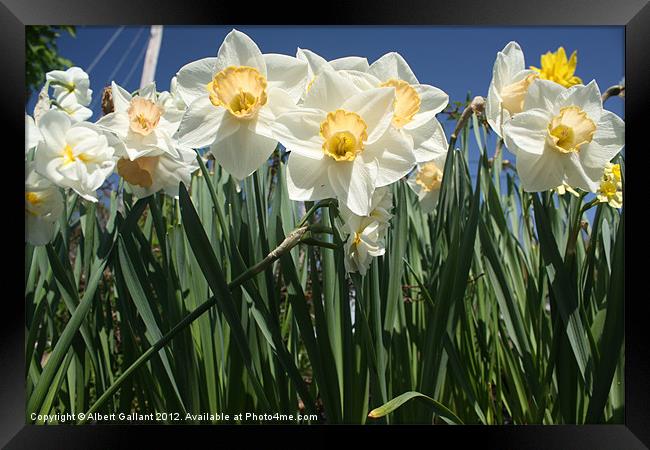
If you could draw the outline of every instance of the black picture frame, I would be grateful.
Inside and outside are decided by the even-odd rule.
[[[25,25],[56,24],[112,25],[119,24],[188,24],[417,25],[537,26],[542,25],[616,25],[625,27],[626,123],[626,173],[626,205],[632,204],[632,219],[627,221],[625,232],[629,242],[630,228],[647,222],[639,205],[647,204],[636,191],[647,192],[640,180],[645,176],[642,155],[648,152],[644,126],[650,105],[650,5],[647,0],[556,0],[524,3],[514,0],[474,2],[470,0],[349,2],[330,0],[325,4],[278,2],[246,6],[238,2],[212,2],[120,0],[103,1],[73,0],[3,0],[0,10],[0,42],[2,59],[1,106],[3,130],[17,137],[15,149],[4,146],[5,156],[19,151],[24,129],[23,118],[25,99]],[[332,431],[359,432],[364,439],[373,435],[411,440],[414,431],[427,433],[426,442],[438,446],[447,441],[458,447],[474,444],[483,448],[507,448],[633,449],[650,447],[650,357],[648,320],[650,308],[643,284],[646,263],[635,263],[632,257],[644,255],[644,248],[627,250],[625,320],[626,404],[624,425],[543,426],[333,427],[322,426],[285,428],[265,425],[261,431],[274,433],[291,433],[291,445],[311,445],[311,433],[318,432],[320,442],[326,442]],[[6,260],[14,261],[3,269],[3,325],[0,329],[0,443],[8,448],[113,448],[133,445],[136,439],[145,439],[150,449],[158,443],[187,445],[206,440],[221,446],[225,431],[245,445],[252,435],[250,427],[119,426],[115,425],[78,426],[25,426],[24,369],[24,305],[19,280],[22,275],[22,242],[17,239],[21,224],[10,218],[20,213],[20,174],[19,165],[5,164],[12,169],[3,175],[6,197],[3,248],[9,240],[16,249],[5,249]],[[647,241],[647,235],[639,234],[639,241]],[[13,162],[14,156],[5,157],[4,162]]]

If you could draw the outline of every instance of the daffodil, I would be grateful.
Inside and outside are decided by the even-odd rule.
[[[161,190],[171,197],[178,197],[179,185],[181,180],[186,186],[190,185],[192,173],[199,168],[196,158],[196,154],[193,150],[178,148],[180,157],[174,157],[166,153],[155,156],[145,156],[132,160],[123,157],[117,161],[116,171],[131,187],[134,194],[137,198],[143,198],[152,195]]]
[[[287,179],[290,199],[301,201],[336,197],[355,214],[362,216],[369,214],[373,194],[376,188],[393,183],[408,173],[415,164],[415,156],[412,149],[412,143],[391,126],[395,96],[395,87],[381,87],[361,91],[348,79],[334,71],[324,71],[317,78],[300,108],[285,113],[278,117],[274,130],[276,137],[291,153],[288,160]]]
[[[64,208],[64,200],[59,188],[46,179],[39,175],[34,169],[33,164],[29,164],[26,168],[25,191],[25,241],[33,245],[44,245],[48,243],[53,239],[57,222],[61,216]]]
[[[341,207],[341,215],[344,221],[344,230],[348,235],[344,248],[346,272],[358,272],[364,276],[374,257],[385,254],[385,239],[386,231],[390,224],[392,204],[392,195],[388,186],[376,190],[373,196],[370,213],[364,216],[356,215],[344,206]]]
[[[524,100],[529,88],[538,75],[534,71],[525,69],[524,55],[518,43],[512,41],[507,44],[502,51],[498,52],[493,68],[493,76],[489,88],[485,110],[487,121],[498,136],[503,137],[503,125],[515,115],[524,109]]]
[[[574,75],[577,64],[577,50],[573,52],[568,60],[564,47],[559,47],[556,52],[548,52],[540,57],[541,69],[530,65],[530,68],[539,74],[540,79],[550,80],[559,84],[565,87],[570,87],[578,84],[582,84],[582,80],[578,77]]]
[[[38,129],[33,118],[25,113],[25,154],[33,148],[35,148],[42,139],[42,137]]]
[[[113,133],[123,142],[126,155],[117,155],[127,157],[132,160],[145,156],[157,156],[165,153],[179,158],[176,144],[172,138],[178,128],[182,115],[182,111],[177,111],[172,108],[165,108],[157,95],[154,82],[139,90],[138,95],[131,95],[113,81],[111,89],[114,107],[114,111],[102,117],[96,124],[102,128]]]
[[[573,187],[596,193],[605,166],[624,146],[624,122],[616,115],[603,109],[600,91],[595,81],[590,82],[587,86],[579,85],[566,89],[556,83],[545,80],[537,80],[529,89],[526,99],[526,110],[518,114],[504,125],[504,136],[507,147],[515,151],[517,170],[523,189],[529,192],[545,191],[566,183]]]
[[[622,181],[620,169],[620,165],[608,163],[605,168],[604,171],[597,194],[598,201],[607,203],[614,208],[622,208],[623,203],[622,186]]]
[[[109,140],[109,136],[105,135],[101,129],[93,124],[87,123],[72,123],[67,115],[57,110],[50,110],[41,117],[38,123],[39,130],[43,137],[43,141],[38,144],[35,154],[36,170],[55,184],[61,187],[72,189],[85,199],[92,201],[97,201],[95,192],[112,172],[115,165],[114,157],[115,147],[118,143]]]
[[[88,106],[92,99],[92,91],[89,87],[90,83],[88,74],[78,67],[72,67],[64,71],[60,70],[51,71],[46,74],[46,80],[53,89],[54,97],[58,103],[65,101],[69,104],[74,103],[84,106]]]
[[[271,126],[281,112],[294,108],[304,89],[307,77],[307,63],[286,55],[270,54],[263,55],[253,40],[243,33],[233,30],[225,38],[216,58],[207,58],[185,65],[178,73],[178,93],[188,106],[180,125],[177,135],[180,145],[192,148],[208,147],[217,162],[236,179],[242,179],[250,175],[266,161],[277,146],[277,140],[273,135]]]
[[[321,56],[309,50],[298,48],[296,56],[299,60],[306,62],[308,66],[307,81],[306,87],[303,94],[303,98],[311,88],[318,75],[322,72],[327,70],[365,72],[370,68],[366,58],[354,56],[344,57],[328,61]]]
[[[432,212],[436,207],[439,197],[443,176],[444,167],[447,155],[446,151],[444,154],[440,154],[430,161],[419,163],[416,169],[409,176],[407,183],[418,197],[419,202],[422,212],[427,213]]]
[[[378,82],[375,87],[395,87],[394,113],[392,121],[392,125],[411,141],[417,162],[428,161],[442,154],[446,154],[448,146],[443,128],[435,116],[447,106],[449,99],[448,95],[438,88],[420,83],[408,64],[400,54],[392,52],[382,56],[369,67],[368,74],[373,75]]]

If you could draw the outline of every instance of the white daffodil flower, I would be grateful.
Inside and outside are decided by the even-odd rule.
[[[179,157],[177,146],[172,138],[178,127],[182,116],[182,112],[164,108],[156,94],[155,83],[151,83],[139,90],[138,95],[132,95],[114,82],[111,89],[114,107],[114,111],[104,116],[96,124],[108,131],[113,133],[123,142],[126,154],[117,156],[125,156],[132,160],[145,156],[157,156],[165,153],[177,158]]]
[[[53,239],[56,227],[56,224],[64,210],[64,200],[59,188],[43,177],[36,173],[32,163],[26,167],[25,192],[25,241],[33,245],[44,245],[48,243]]]
[[[209,152],[213,154],[217,163],[235,178],[241,180],[253,173],[267,160],[277,146],[277,140],[273,135],[271,127],[280,113],[293,108],[303,92],[307,76],[307,63],[292,57],[276,54],[263,55],[253,40],[243,33],[233,29],[226,37],[219,50],[216,58],[207,58],[193,62],[181,68],[177,75],[179,95],[188,106],[181,122],[177,137],[181,146],[198,149],[209,146]]]
[[[54,97],[59,104],[66,100],[68,105],[75,103],[83,106],[87,106],[91,103],[92,97],[92,90],[88,88],[90,84],[88,74],[78,67],[72,67],[64,71],[60,70],[51,71],[46,74],[46,80],[53,89]]]
[[[177,198],[179,194],[179,184],[181,180],[186,186],[190,185],[192,173],[199,168],[195,151],[188,149],[178,148],[180,158],[172,156],[166,153],[156,156],[143,156],[132,161],[127,158],[122,158],[117,161],[117,172],[131,187],[135,196],[139,198],[145,198],[162,190],[169,196]]]
[[[435,209],[439,198],[447,152],[437,156],[433,159],[423,163],[419,163],[416,169],[409,177],[407,184],[417,195],[422,212],[429,213]]]
[[[57,110],[50,110],[41,117],[38,123],[39,129],[43,137],[43,141],[39,143],[35,154],[36,170],[58,186],[72,189],[85,199],[96,202],[96,191],[113,171],[115,164],[113,156],[115,144],[109,141],[109,137],[105,135],[99,127],[89,123],[79,123],[73,124],[67,115]]]
[[[376,188],[393,183],[408,173],[416,163],[411,142],[391,126],[395,89],[391,87],[382,87],[361,91],[348,79],[334,71],[325,71],[319,75],[307,95],[301,108],[281,114],[274,127],[276,137],[291,153],[288,160],[287,179],[290,199],[302,201],[336,197],[356,215],[367,215],[370,210],[372,196]]]
[[[309,50],[298,48],[296,55],[297,59],[306,62],[308,66],[307,83],[303,92],[302,99],[311,88],[317,76],[322,72],[327,70],[342,71],[351,71],[364,73],[368,71],[369,65],[367,59],[363,57],[358,57],[354,56],[344,57],[328,61],[321,56]]]
[[[614,114],[603,109],[600,91],[595,81],[590,82],[587,86],[579,85],[566,89],[556,83],[545,80],[536,80],[529,88],[525,101],[525,110],[519,113],[504,125],[504,139],[507,147],[517,153],[516,166],[523,189],[529,192],[537,192],[555,188],[565,182],[573,187],[592,192],[597,192],[605,166],[624,146],[624,121]]]
[[[493,76],[489,88],[486,104],[486,119],[499,138],[503,136],[503,125],[515,115],[523,110],[526,94],[533,81],[539,78],[539,74],[532,70],[525,69],[524,53],[518,43],[512,41],[507,44],[502,51],[498,52],[493,68]]]
[[[39,142],[42,141],[42,137],[37,127],[33,118],[25,113],[25,155],[30,150],[38,145]]]
[[[418,162],[428,161],[442,154],[446,154],[448,146],[443,127],[434,116],[444,110],[448,103],[449,99],[448,95],[438,88],[420,83],[403,57],[397,53],[392,52],[384,55],[372,64],[368,70],[368,74],[374,76],[378,83],[374,85],[382,87],[388,86],[395,88],[394,116],[391,124],[413,142],[413,149]]]
[[[367,216],[360,216],[353,213],[342,204],[340,212],[344,222],[344,229],[348,234],[348,238],[344,246],[345,266],[347,272],[358,272],[362,275],[365,275],[373,257],[383,255],[385,251],[385,239],[386,231],[390,224],[392,204],[392,195],[388,186],[376,190],[372,200],[371,211]]]

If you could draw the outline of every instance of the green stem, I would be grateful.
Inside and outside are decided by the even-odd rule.
[[[316,203],[307,211],[302,219],[298,224],[298,228],[302,227],[309,219],[319,208],[326,207],[338,206],[338,201],[335,199],[324,199],[326,200],[321,200]]]

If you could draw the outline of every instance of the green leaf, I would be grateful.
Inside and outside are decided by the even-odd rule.
[[[415,391],[408,391],[394,398],[383,405],[370,411],[367,417],[374,418],[379,418],[391,413],[408,401],[415,398],[425,400],[433,411],[449,424],[453,424],[462,425],[463,423],[461,419],[444,405],[428,396]]]

